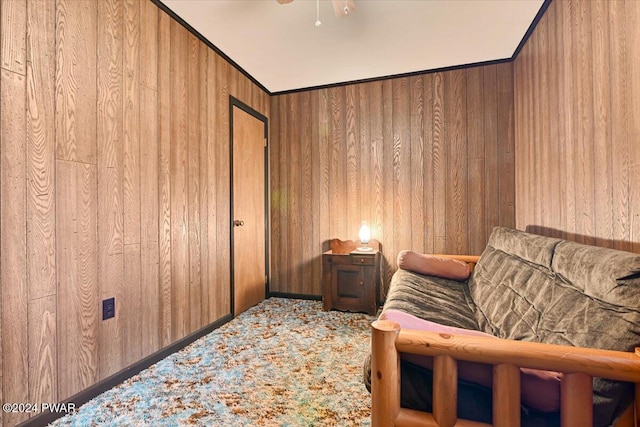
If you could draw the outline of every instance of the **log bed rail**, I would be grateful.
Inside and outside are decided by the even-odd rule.
[[[616,427],[640,427],[640,348],[636,348],[635,353],[584,348],[472,336],[466,336],[402,329],[395,321],[377,320],[372,323],[372,340],[371,377],[372,391],[372,427],[395,426],[401,427],[418,426],[447,427],[520,427],[520,393],[513,390],[520,390],[520,367],[555,371],[563,373],[561,384],[561,426],[566,427],[592,426],[592,377],[598,377],[635,383],[635,401],[617,422]],[[457,360],[493,364],[493,424],[489,424],[457,419]],[[434,357],[433,374],[433,413],[428,413],[400,407],[400,353],[410,353]]]

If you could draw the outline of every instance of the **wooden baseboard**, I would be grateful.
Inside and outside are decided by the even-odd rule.
[[[268,296],[269,298],[274,297],[292,299],[314,300],[321,301],[322,297],[321,295],[299,294],[295,293],[275,292],[269,292]]]

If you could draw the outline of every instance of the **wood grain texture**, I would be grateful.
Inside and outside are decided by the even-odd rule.
[[[628,100],[629,100],[628,135],[630,162],[629,187],[629,199],[631,219],[630,223],[631,239],[632,243],[631,248],[634,252],[640,252],[640,216],[637,209],[640,205],[640,197],[637,190],[640,186],[640,148],[638,142],[640,135],[640,69],[640,59],[636,53],[640,47],[640,5],[636,2],[627,2],[626,25],[627,35],[627,54],[628,62],[627,69],[629,85]]]
[[[55,119],[54,115],[55,49],[55,2],[30,1],[26,5],[26,95],[27,99],[26,130],[26,230],[27,287],[28,291],[27,323],[31,329],[27,330],[29,362],[28,384],[29,402],[57,402],[57,341],[56,322],[55,197]]]
[[[95,383],[98,379],[98,333],[99,323],[97,281],[97,209],[96,203],[97,183],[96,166],[61,160],[56,160],[56,218],[58,283],[57,306],[57,329],[66,331],[58,336],[58,360],[65,362],[58,364],[58,399],[64,399]]]
[[[207,67],[206,71],[207,91],[205,98],[207,114],[205,120],[207,140],[206,147],[206,159],[202,159],[206,165],[206,184],[203,200],[207,205],[203,209],[206,213],[205,217],[206,229],[206,253],[205,262],[207,269],[203,284],[207,289],[208,305],[208,318],[210,323],[227,313],[220,303],[218,295],[218,279],[217,246],[215,239],[217,235],[217,159],[219,155],[216,142],[216,117],[218,108],[225,108],[218,105],[216,78],[217,61],[213,51],[207,50]]]
[[[124,0],[122,60],[123,76],[122,106],[123,156],[123,203],[124,225],[124,294],[119,304],[121,310],[119,314],[125,331],[122,350],[125,366],[129,365],[142,357],[142,330],[139,311],[142,306],[141,270],[140,219],[141,204],[140,177],[141,172],[140,155],[140,116],[144,108],[140,104],[140,0]]]
[[[201,43],[199,51],[199,102],[197,107],[199,111],[199,184],[199,202],[198,211],[200,226],[199,234],[200,240],[200,257],[199,261],[200,269],[200,296],[201,324],[208,324],[216,319],[210,318],[209,302],[210,304],[209,279],[209,237],[208,202],[210,183],[208,172],[209,152],[209,131],[211,127],[208,114],[209,102],[207,98],[209,91],[208,65],[209,55],[207,47]]]
[[[200,48],[201,42],[193,35],[189,34],[188,43],[187,72],[188,83],[187,87],[188,95],[188,132],[187,136],[188,146],[188,176],[187,180],[188,196],[188,216],[189,272],[189,306],[190,310],[189,321],[189,332],[196,331],[201,324],[202,312],[201,265],[201,254],[200,195],[201,189],[200,178],[200,101],[199,96],[200,78]]]
[[[95,142],[97,117],[96,112],[96,51],[97,29],[97,2],[90,1],[58,0],[56,4],[56,121],[56,134],[57,158],[67,160],[96,164],[96,146]]]
[[[28,309],[29,337],[29,402],[58,402],[57,383],[57,356],[56,352],[57,346],[57,308],[55,294],[30,301]]]
[[[234,296],[233,311],[236,316],[263,300],[265,296],[265,245],[264,236],[266,231],[264,222],[265,214],[264,192],[265,184],[264,140],[265,122],[235,106],[232,110],[233,127],[232,131],[233,169],[233,218],[244,222],[242,226],[233,226],[233,280]]]
[[[58,401],[90,386],[134,362],[230,313],[229,174],[229,91],[269,117],[269,96],[148,0],[122,0],[86,1],[2,0],[0,8],[0,92],[1,213],[0,356],[0,401]],[[116,317],[100,322],[102,298],[116,297]],[[3,414],[0,423],[11,426],[28,417]],[[196,290],[190,298],[191,279],[198,277]],[[198,46],[191,56],[188,47]]]
[[[230,188],[229,129],[229,117],[230,65],[220,57],[216,56],[216,77],[215,84],[217,97],[216,120],[217,125],[215,137],[216,141],[216,180],[217,194],[216,215],[217,219],[216,236],[230,236]],[[231,250],[229,239],[220,237],[216,242],[216,257],[218,277],[217,279],[218,285],[216,289],[217,301],[216,305],[218,312],[228,314],[232,313],[231,298],[230,258]]]
[[[171,144],[170,148],[171,204],[171,248],[172,332],[172,341],[188,334],[190,329],[189,270],[189,245],[188,166],[188,106],[188,57],[189,51],[188,34],[184,33],[181,26],[175,21],[171,21],[171,73],[172,71],[170,98],[171,106]]]
[[[0,2],[0,124],[0,190],[1,294],[0,321],[0,399],[4,402],[55,401],[71,396],[178,339],[230,313],[229,238],[229,88],[244,101],[269,117],[269,96],[148,0],[13,0]],[[116,297],[116,317],[101,322],[101,299]],[[0,422],[12,426],[28,415],[3,415]],[[190,280],[200,272],[196,290],[189,300]],[[188,40],[198,47],[196,56],[189,55]]]
[[[276,96],[271,101],[271,115],[272,255],[271,291],[321,295],[321,272],[307,264],[320,255],[324,243],[333,238],[356,239],[361,220],[369,221],[375,239],[380,240],[384,257],[383,276],[386,284],[394,272],[397,253],[404,248],[424,252],[480,254],[493,227],[502,223],[513,226],[515,222],[514,113],[512,69],[510,63],[486,67],[396,79]],[[319,220],[308,221],[308,206],[320,206]],[[308,190],[309,172],[316,177]],[[383,286],[380,299],[386,294]]]
[[[142,318],[141,313],[143,296],[141,290],[141,251],[140,244],[135,243],[124,245],[124,283],[126,283],[124,295],[123,299],[116,303],[116,317],[120,317],[123,327],[126,332],[123,336],[122,347],[120,353],[123,362],[123,366],[127,366],[142,358]]]
[[[27,102],[26,129],[27,217],[27,243],[28,299],[33,299],[54,295],[56,290],[55,251],[55,201],[54,197],[55,163],[54,95],[55,57],[55,3],[44,1],[27,3],[27,27],[28,55],[26,79]]]
[[[140,0],[140,74],[139,72],[140,83],[150,89],[157,91],[158,87],[158,57],[159,41],[158,43],[159,33],[159,10],[157,6],[149,0]]]
[[[122,303],[124,299],[124,246],[123,187],[123,102],[123,69],[122,65],[123,5],[120,0],[99,2],[98,7],[98,42],[97,111],[97,131],[98,217],[98,289],[100,299],[115,297],[117,314],[122,313]],[[103,379],[117,372],[124,364],[124,343],[125,327],[119,314],[113,319],[102,323],[99,329],[99,377]]]
[[[553,2],[514,64],[514,93],[516,133],[516,185],[517,227],[582,242],[620,249],[637,251],[640,238],[640,229],[632,225],[637,216],[632,213],[640,208],[640,201],[635,195],[634,171],[640,162],[640,153],[635,142],[640,135],[638,95],[640,91],[637,52],[640,39],[637,2],[576,1],[572,2]]]
[[[123,107],[122,111],[123,133],[124,165],[123,193],[124,197],[124,244],[140,244],[140,239],[140,106],[139,102],[140,94],[139,76],[140,72],[140,47],[139,43],[140,35],[140,2],[136,0],[124,0],[123,29],[123,97]]]
[[[0,69],[0,131],[2,135],[0,142],[0,198],[2,202],[0,206],[0,277],[2,312],[2,336],[3,398],[5,402],[26,402],[28,398],[28,385],[24,380],[28,375],[28,326],[27,309],[28,305],[26,219],[26,182],[27,174],[25,161],[26,143],[26,77],[8,70]],[[5,424],[12,425],[28,418],[28,414],[9,413],[4,416]]]
[[[162,305],[159,269],[159,201],[161,196],[159,192],[159,131],[158,108],[158,93],[144,85],[140,93],[141,114],[140,121],[140,167],[141,197],[140,201],[141,221],[141,245],[140,249],[141,289],[141,343],[143,355],[151,354],[161,348],[161,328],[160,313]]]
[[[169,345],[172,341],[172,322],[171,318],[172,306],[172,292],[171,288],[172,282],[171,259],[171,152],[170,148],[171,140],[171,75],[167,71],[158,74],[158,113],[159,127],[158,131],[159,169],[158,183],[159,187],[158,211],[159,245],[159,274],[161,298],[161,312],[160,316],[161,342],[162,346]],[[158,27],[158,68],[164,70],[170,70],[171,35],[170,28],[171,20],[167,14],[160,12]]]
[[[0,2],[0,27],[2,31],[0,35],[0,68],[22,75],[26,75],[27,59],[26,34],[27,16],[27,0],[13,0]]]

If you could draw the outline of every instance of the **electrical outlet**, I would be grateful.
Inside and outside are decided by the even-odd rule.
[[[106,299],[102,301],[103,315],[103,320],[106,320],[115,317],[115,299],[113,296],[112,298]]]

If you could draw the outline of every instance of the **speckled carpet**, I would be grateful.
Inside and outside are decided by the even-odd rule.
[[[252,308],[218,329],[85,404],[73,415],[62,418],[51,424],[57,426],[172,426],[192,425],[213,426],[368,426],[370,422],[370,396],[362,383],[362,363],[369,349],[370,324],[374,318],[365,314],[322,311],[320,302],[271,298]]]

